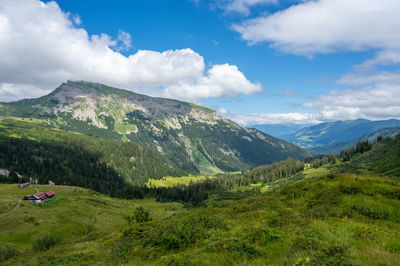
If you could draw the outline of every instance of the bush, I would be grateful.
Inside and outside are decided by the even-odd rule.
[[[150,212],[147,210],[146,210],[141,206],[137,208],[136,209],[134,213],[133,218],[137,223],[141,223],[149,221],[151,221]]]
[[[384,209],[375,207],[376,206],[370,206],[366,204],[363,204],[359,205],[353,205],[351,208],[356,211],[360,214],[366,217],[374,220],[378,220],[379,219],[384,220],[388,219],[389,215],[388,211]]]
[[[354,238],[360,240],[360,239],[365,240],[374,240],[378,232],[377,229],[369,226],[364,225],[366,226],[361,226],[355,229],[353,236]]]
[[[260,255],[261,251],[253,244],[249,240],[245,238],[235,237],[225,237],[212,242],[210,246],[210,250],[214,252],[222,252],[230,254],[231,256],[249,258]]]
[[[0,262],[3,262],[8,260],[13,257],[18,256],[20,253],[14,246],[8,245],[5,247],[0,247]]]
[[[52,233],[47,233],[47,234],[41,237],[40,237],[34,241],[33,241],[32,245],[32,249],[35,251],[45,251],[56,245],[61,241],[60,237]]]

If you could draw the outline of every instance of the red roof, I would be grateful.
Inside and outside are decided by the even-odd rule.
[[[51,197],[55,195],[55,192],[53,191],[49,191],[45,193],[48,197]]]
[[[45,193],[41,192],[38,193],[34,195],[38,197],[41,199],[46,199],[47,197],[47,195]]]
[[[25,196],[25,199],[28,200],[36,200],[38,199],[43,200],[54,196],[55,194],[55,192],[53,191],[49,191],[47,192],[40,192],[36,194],[32,195],[29,195]]]

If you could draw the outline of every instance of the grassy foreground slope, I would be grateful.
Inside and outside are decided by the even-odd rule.
[[[167,219],[135,224],[125,228],[121,235],[107,233],[108,228],[115,230],[118,226],[109,224],[108,220],[114,211],[111,202],[104,209],[103,205],[83,197],[78,201],[89,206],[100,204],[99,209],[93,208],[94,215],[104,215],[104,222],[99,220],[98,229],[105,234],[92,238],[84,236],[65,241],[48,251],[35,253],[28,251],[29,256],[18,256],[8,261],[9,264],[33,264],[41,262],[54,263],[102,264],[107,263],[145,265],[151,264],[174,265],[221,265],[244,264],[263,265],[268,264],[313,265],[317,264],[338,265],[400,265],[400,230],[400,182],[391,178],[348,174],[331,174],[323,177],[305,179],[278,189],[237,201],[223,201],[218,204],[209,203],[210,207],[190,210]],[[116,224],[123,224],[123,218],[116,218]],[[37,208],[46,210],[46,207],[32,206],[28,208]],[[63,204],[61,199],[53,204]],[[33,228],[40,228],[30,224],[24,223]],[[78,210],[69,210],[73,213]]]
[[[135,209],[141,206],[149,210],[153,220],[158,221],[172,215],[183,211],[181,203],[157,203],[154,199],[132,200],[124,200],[112,198],[91,190],[68,186],[58,186],[36,185],[22,189],[17,188],[17,184],[0,184],[0,249],[10,244],[21,253],[17,264],[36,264],[40,262],[47,264],[46,259],[31,251],[32,243],[38,238],[50,232],[60,237],[62,248],[71,252],[70,256],[76,258],[79,264],[79,257],[89,256],[88,259],[95,263],[95,258],[90,256],[94,252],[100,252],[96,254],[106,254],[97,248],[106,249],[103,245],[111,238],[115,237],[124,228],[128,225],[126,217],[133,214]],[[43,191],[54,190],[57,198],[44,204],[33,205],[20,199],[25,195],[34,193],[38,190]],[[99,258],[100,261],[107,258]]]

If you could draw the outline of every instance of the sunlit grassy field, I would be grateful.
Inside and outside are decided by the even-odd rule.
[[[34,239],[48,232],[53,232],[61,236],[62,240],[69,241],[86,235],[90,233],[106,234],[117,233],[128,224],[125,216],[132,215],[136,207],[142,206],[149,210],[153,219],[158,220],[165,218],[174,214],[182,212],[182,204],[178,203],[158,203],[154,199],[132,200],[124,200],[112,198],[93,191],[76,187],[62,186],[34,185],[20,190],[16,184],[0,184],[0,244],[10,243],[19,248],[30,248]],[[22,201],[20,207],[13,212],[9,213],[25,195],[37,192],[32,188],[36,188],[40,191],[45,191],[52,190],[56,192],[56,197],[54,200],[40,204],[32,204],[26,201]]]
[[[172,177],[168,176],[158,180],[153,179],[149,179],[146,184],[149,187],[171,187],[179,185],[188,185],[192,182],[194,183],[203,181],[207,179],[212,179],[216,177],[212,176],[192,176]]]

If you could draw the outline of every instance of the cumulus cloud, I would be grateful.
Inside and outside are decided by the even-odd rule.
[[[78,15],[72,15],[61,10],[57,3],[52,1],[45,3],[38,0],[1,0],[0,8],[0,101],[13,100],[29,96],[38,96],[50,91],[64,81],[69,80],[86,80],[104,83],[110,85],[149,92],[154,94],[183,99],[198,99],[210,97],[232,96],[239,93],[251,93],[261,90],[261,85],[250,82],[234,65],[214,65],[210,69],[206,69],[203,57],[191,49],[168,50],[163,52],[140,50],[130,56],[124,56],[120,51],[132,49],[131,35],[123,31],[119,31],[117,38],[113,38],[106,34],[94,35],[89,35],[85,29],[79,27],[81,20]],[[23,93],[29,86],[32,90],[29,95]],[[239,88],[237,82],[244,87]],[[187,84],[191,88],[184,88]]]
[[[396,0],[318,0],[316,1],[309,1],[295,5],[281,11],[265,16],[247,20],[240,24],[234,25],[233,29],[240,33],[243,39],[251,43],[270,42],[271,46],[289,53],[308,55],[313,55],[317,53],[326,53],[340,50],[351,51],[360,51],[373,48],[378,49],[400,48],[400,34],[393,34],[398,31],[400,20],[398,13],[400,6],[400,1]]]
[[[303,104],[303,108],[308,108],[310,112],[300,113],[250,114],[236,114],[229,116],[234,120],[242,125],[257,124],[309,124],[329,121],[344,120],[348,120],[362,118],[373,120],[400,119],[400,89],[400,85],[388,84],[378,84],[353,90],[349,89],[345,90],[334,90],[326,94],[318,96],[314,101],[307,102]]]
[[[319,110],[320,118],[324,120],[337,120],[361,118],[365,118],[375,120],[393,118],[400,118],[400,94],[398,93],[400,90],[400,85],[386,84],[379,84],[374,86],[352,90],[335,90],[325,95],[319,96],[316,101],[305,103],[304,107],[316,109]]]
[[[342,76],[336,83],[347,85],[349,89],[343,90],[334,90],[327,94],[319,96],[313,101],[305,103],[303,107],[311,109],[314,115],[302,114],[305,120],[329,121],[341,119],[352,119],[361,117],[371,119],[400,118],[400,99],[399,95],[400,73],[398,66],[400,62],[400,36],[397,32],[400,26],[400,17],[397,12],[400,8],[400,0],[316,0],[314,1],[306,1],[274,13],[252,19],[248,19],[239,24],[233,25],[233,29],[240,33],[242,38],[250,44],[267,43],[273,48],[289,53],[303,55],[311,57],[319,53],[329,53],[341,51],[376,51],[375,56],[353,67],[352,71]],[[294,122],[300,116],[296,114],[275,114],[271,117],[285,117]],[[391,66],[391,69],[380,69],[380,66]],[[262,116],[266,122],[272,115]],[[363,86],[358,88],[353,86]]]
[[[243,73],[238,70],[237,66],[226,64],[221,65],[216,65],[207,71],[207,75],[201,77],[193,82],[187,81],[174,85],[168,86],[165,90],[165,95],[169,95],[176,98],[182,97],[186,99],[200,99],[214,97],[232,97],[238,93],[249,94],[260,92],[262,89],[261,85],[252,83],[247,80]],[[231,89],[226,90],[226,86]]]

